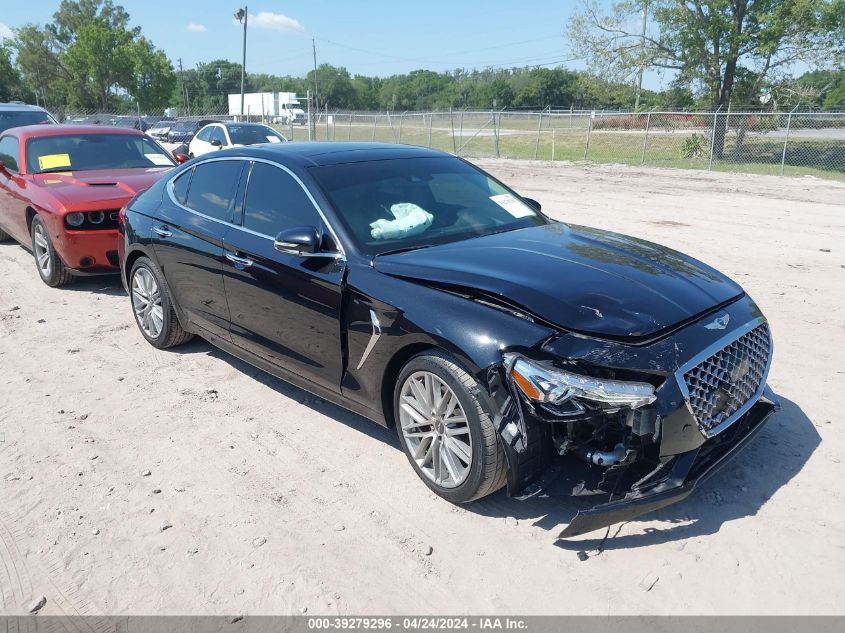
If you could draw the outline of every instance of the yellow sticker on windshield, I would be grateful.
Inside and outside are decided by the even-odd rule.
[[[71,163],[69,155],[65,153],[63,154],[56,154],[40,156],[38,157],[38,161],[40,170],[46,170],[66,167],[70,167]]]

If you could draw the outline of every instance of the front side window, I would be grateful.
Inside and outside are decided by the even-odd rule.
[[[28,173],[46,173],[54,171],[81,171],[105,169],[119,169],[165,167],[173,167],[175,163],[169,154],[155,142],[145,136],[117,134],[74,134],[70,135],[37,137],[29,139],[26,146],[26,161]]]
[[[244,210],[243,227],[274,238],[282,229],[304,226],[320,226],[321,222],[319,214],[311,201],[297,181],[286,172],[274,166],[265,163],[255,162],[249,179]]]
[[[363,252],[372,255],[398,249],[414,248],[457,241],[495,233],[549,223],[547,219],[532,208],[517,195],[483,172],[456,158],[450,157],[432,157],[360,162],[314,167],[309,170],[332,203],[339,218],[347,227]]]
[[[223,160],[203,163],[194,167],[194,172],[187,195],[185,206],[204,215],[220,220],[226,220],[231,203],[235,194],[242,166],[241,160]]]
[[[19,141],[16,137],[8,136],[0,139],[0,159],[9,171],[18,172],[19,170],[18,164],[19,152]]]
[[[220,126],[215,126],[210,129],[210,136],[209,141],[213,143],[213,142],[217,141],[221,145],[227,145],[227,143],[224,131]]]
[[[207,127],[201,130],[196,134],[196,138],[201,141],[210,142],[210,138],[212,129],[213,128]]]

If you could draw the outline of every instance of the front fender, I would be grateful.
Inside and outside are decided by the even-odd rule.
[[[350,265],[347,299],[344,306],[342,327],[345,334],[346,367],[342,384],[343,395],[364,404],[378,403],[386,419],[390,420],[390,411],[384,409],[383,386],[392,389],[396,376],[407,358],[425,348],[439,348],[453,355],[490,395],[495,391],[488,368],[496,368],[501,364],[503,351],[525,349],[539,345],[555,333],[550,328],[515,316],[507,312],[437,289],[380,273],[369,267]]]

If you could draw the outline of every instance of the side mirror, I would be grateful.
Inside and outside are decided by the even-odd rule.
[[[190,158],[187,154],[181,153],[176,153],[172,156],[177,164],[180,165],[190,160]]]
[[[288,254],[302,256],[312,255],[318,252],[321,240],[316,227],[310,226],[304,226],[300,227],[295,227],[283,230],[277,235],[274,242],[274,246],[277,251]]]
[[[210,142],[212,146],[216,147],[220,147],[223,145],[221,141],[218,139],[214,139]]]
[[[542,209],[541,204],[537,201],[533,199],[525,197],[522,197],[522,200],[526,203],[533,209],[539,213]]]

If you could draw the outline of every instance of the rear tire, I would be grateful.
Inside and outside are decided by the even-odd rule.
[[[33,219],[31,227],[31,234],[34,258],[39,276],[46,285],[55,288],[71,284],[77,279],[64,264],[54,248],[47,228],[42,219],[37,214]]]
[[[507,473],[505,458],[486,398],[475,379],[450,356],[440,351],[428,351],[410,359],[400,372],[394,391],[394,413],[399,439],[406,456],[417,474],[432,491],[452,503],[466,503],[493,493],[505,484]]]
[[[134,263],[129,278],[129,294],[135,320],[143,336],[150,344],[159,349],[166,349],[183,344],[192,339],[193,335],[182,328],[175,310],[173,302],[158,266],[149,258],[141,257]]]
[[[0,229],[0,243],[8,241],[11,239],[11,236],[3,231],[4,230]]]

